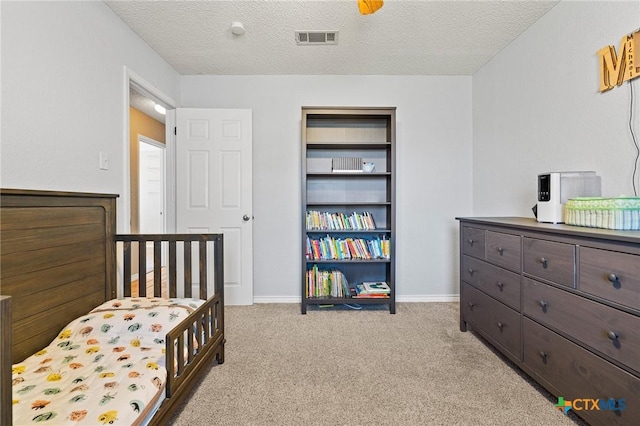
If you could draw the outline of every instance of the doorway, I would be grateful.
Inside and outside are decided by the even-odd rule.
[[[151,234],[169,232],[176,228],[171,211],[174,195],[172,191],[174,175],[172,171],[172,141],[174,123],[167,116],[156,110],[156,104],[164,107],[167,113],[175,109],[177,103],[125,66],[124,82],[125,116],[124,160],[125,178],[121,196],[123,213],[125,221],[123,233],[147,233]],[[147,246],[147,277],[139,277],[139,267],[132,265],[131,276],[132,281],[139,281],[138,286],[146,281],[149,292],[149,280],[153,280],[154,273],[151,253]],[[132,257],[138,257],[138,247],[132,247]],[[118,283],[118,294],[123,294],[122,282]],[[166,259],[161,259],[161,265],[166,265]],[[165,273],[163,269],[157,273]]]
[[[139,178],[138,187],[138,225],[140,234],[160,234],[165,233],[165,189],[166,185],[165,174],[165,144],[139,134],[138,140],[139,158],[138,171]],[[153,250],[153,243],[147,243],[146,249],[147,271],[154,273]],[[165,265],[164,258],[161,265]]]
[[[165,194],[166,180],[165,165],[166,161],[165,156],[165,151],[166,145],[145,136],[139,134],[138,141],[138,146],[139,152],[138,156],[139,162],[138,168],[139,176],[138,193],[139,215],[139,232],[143,234],[157,234],[165,232]]]
[[[125,91],[126,131],[124,153],[125,151],[125,181],[122,194],[122,204],[124,217],[126,217],[124,233],[141,233],[139,219],[140,215],[139,196],[139,136],[145,136],[164,147],[164,184],[163,189],[164,209],[163,213],[164,225],[164,232],[175,232],[175,221],[173,204],[175,204],[174,182],[173,137],[174,122],[172,113],[177,106],[176,102],[131,70],[125,67]],[[156,106],[164,108],[165,113],[158,112]]]

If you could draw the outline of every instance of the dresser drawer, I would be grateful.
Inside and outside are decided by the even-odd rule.
[[[517,272],[521,272],[521,237],[517,235],[508,234],[490,231],[486,232],[486,259],[491,262],[506,268]]]
[[[624,399],[625,408],[619,411],[609,410],[579,410],[579,414],[584,416],[591,424],[614,425],[637,425],[640,418],[640,379],[619,368],[527,318],[523,318],[524,346],[524,364],[554,386],[565,400],[589,399],[616,400]],[[581,402],[579,407],[592,407]]]
[[[490,310],[489,306],[490,302],[477,290],[467,283],[461,283],[461,308],[464,320],[476,328],[485,329],[488,323]]]
[[[563,285],[574,288],[575,262],[575,245],[530,238],[524,238],[524,272],[531,275]]]
[[[554,287],[528,279],[524,279],[523,286],[523,313],[528,316],[560,331],[628,366],[636,371],[640,372],[640,317],[629,314]]]
[[[585,247],[581,247],[579,265],[579,289],[583,291],[640,311],[640,256]]]
[[[486,231],[482,229],[465,226],[462,227],[462,249],[463,253],[469,255],[480,258],[484,258],[485,254],[485,239]]]
[[[462,259],[461,274],[462,279],[480,289],[518,311],[520,308],[520,275],[471,257],[464,255]]]
[[[521,339],[520,316],[517,312],[466,283],[462,283],[463,299],[463,307],[465,320],[469,322],[475,329],[482,332],[500,346],[520,360],[522,359],[521,348]]]

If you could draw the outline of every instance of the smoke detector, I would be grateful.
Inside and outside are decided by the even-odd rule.
[[[295,37],[297,45],[338,45],[338,31],[295,31]]]
[[[245,29],[243,23],[241,22],[232,22],[231,27],[231,32],[235,35],[242,35],[245,33]]]

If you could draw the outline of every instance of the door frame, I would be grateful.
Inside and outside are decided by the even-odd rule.
[[[175,125],[175,118],[171,121],[169,112],[174,110],[179,106],[176,102],[153,85],[129,68],[124,65],[123,90],[124,107],[123,112],[124,117],[122,155],[123,153],[123,182],[122,195],[118,203],[122,209],[124,229],[120,232],[131,233],[131,208],[130,201],[131,197],[130,154],[130,134],[130,104],[129,91],[132,84],[167,105],[167,113],[165,121],[166,136],[165,167],[166,186],[165,191],[165,229],[169,232],[175,231],[175,207],[170,207],[175,204],[175,169],[171,167],[175,164],[175,139],[169,135],[173,136],[173,132],[169,132]]]

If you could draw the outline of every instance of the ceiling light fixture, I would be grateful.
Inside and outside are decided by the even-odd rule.
[[[166,108],[161,105],[156,103],[154,107],[155,110],[159,113],[163,115],[167,114],[166,113]]]
[[[383,7],[385,1],[381,0],[358,0],[358,4],[359,10],[361,15],[367,15],[375,13],[378,10]]]
[[[245,33],[245,29],[243,24],[240,22],[232,22],[231,25],[231,32],[235,35],[242,35]]]

